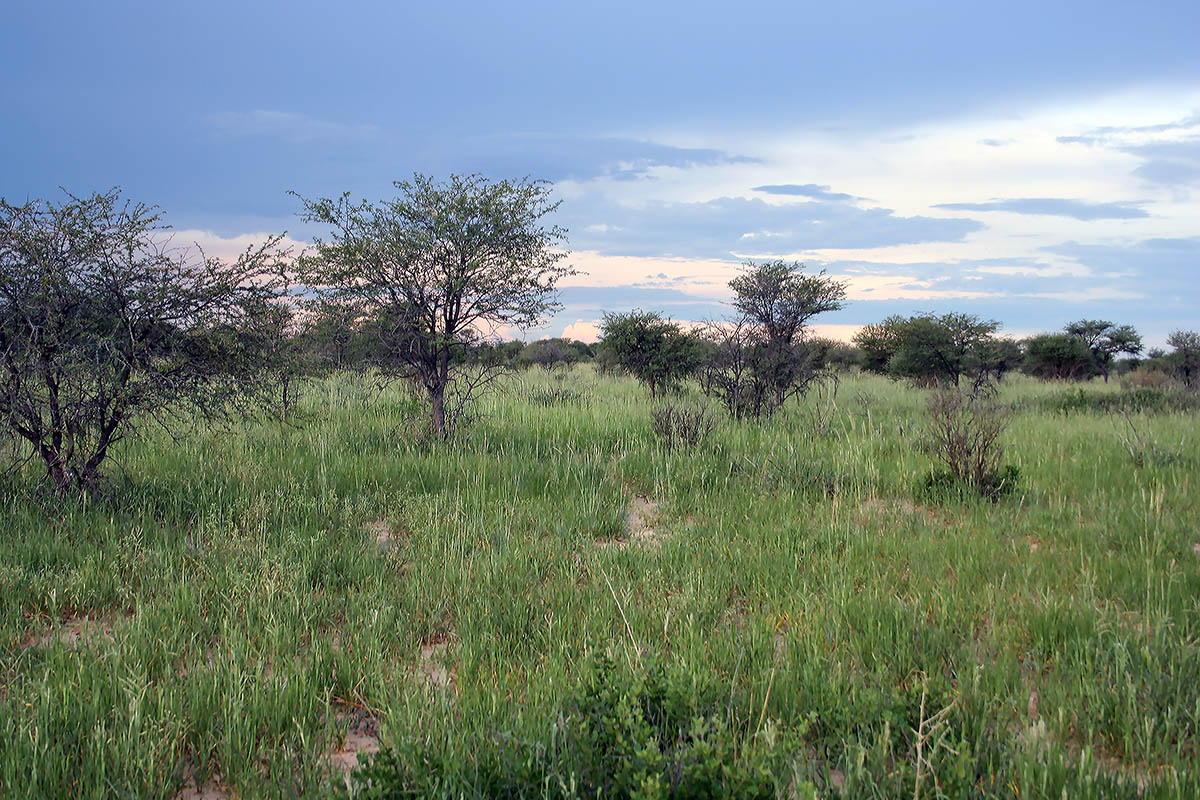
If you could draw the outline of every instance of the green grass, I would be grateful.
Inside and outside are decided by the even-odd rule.
[[[1135,466],[1106,402],[1055,406],[1063,388],[1016,377],[1000,394],[1016,410],[1004,443],[1022,485],[997,501],[925,497],[918,489],[934,465],[919,446],[923,392],[871,376],[844,377],[830,425],[814,430],[811,399],[762,424],[725,422],[696,450],[666,449],[652,434],[647,396],[635,383],[577,367],[568,375],[531,371],[483,405],[481,420],[451,444],[430,443],[403,433],[417,402],[397,387],[375,397],[345,376],[312,385],[302,403],[303,425],[255,424],[227,432],[152,437],[123,449],[108,498],[65,502],[41,493],[33,466],[0,490],[0,795],[16,797],[171,797],[184,786],[214,782],[238,797],[320,796],[343,784],[328,760],[356,714],[378,718],[387,767],[416,793],[561,795],[575,772],[553,741],[577,729],[581,694],[603,653],[633,687],[646,670],[658,669],[686,715],[720,718],[708,740],[727,763],[756,760],[780,796],[910,797],[959,796],[1194,796],[1200,711],[1200,452],[1196,411],[1139,411],[1129,417],[1141,436],[1172,454]],[[660,503],[653,541],[618,548],[595,543],[621,537],[630,501],[639,492]],[[447,690],[422,686],[422,648],[441,641],[454,684]],[[916,773],[923,697],[925,719],[948,707]],[[83,617],[90,630],[71,643],[57,633]],[[381,526],[393,537],[385,552],[375,542]]]

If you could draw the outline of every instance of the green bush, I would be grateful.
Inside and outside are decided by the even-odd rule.
[[[1015,465],[1007,464],[994,474],[990,474],[983,485],[975,486],[960,478],[948,469],[935,469],[926,474],[917,486],[917,494],[924,499],[955,499],[981,495],[989,499],[996,500],[1015,491],[1019,488],[1020,471]]]
[[[651,418],[653,430],[660,440],[669,448],[695,449],[710,435],[718,422],[715,417],[706,407],[667,403],[651,409]]]
[[[1083,412],[1110,414],[1122,412],[1165,412],[1193,410],[1200,407],[1200,396],[1184,391],[1161,388],[1140,386],[1117,392],[1096,392],[1078,388],[1070,389],[1043,399],[1043,406],[1046,410],[1065,414]]]
[[[528,397],[531,404],[541,407],[549,407],[575,405],[583,405],[589,400],[588,395],[584,392],[564,387],[537,387],[530,390]]]
[[[770,721],[762,730],[749,731],[730,722],[718,691],[699,691],[688,674],[668,672],[656,664],[634,669],[624,666],[606,655],[593,659],[583,679],[560,708],[549,730],[529,739],[497,730],[479,739],[473,752],[463,753],[442,742],[407,740],[399,749],[386,749],[353,774],[343,796],[362,798],[430,797],[435,796],[596,798],[774,798],[791,777],[786,768],[801,750],[798,732],[780,733]]]

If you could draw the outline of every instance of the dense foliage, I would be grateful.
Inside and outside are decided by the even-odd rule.
[[[606,313],[603,318],[601,348],[614,365],[628,372],[648,387],[652,399],[663,389],[670,389],[695,371],[701,363],[703,355],[700,343],[696,338],[683,331],[680,326],[656,312],[635,310],[625,313]]]
[[[55,202],[37,200],[15,205],[0,199],[0,434],[21,438],[41,461],[58,492],[96,489],[102,477],[102,468],[113,446],[151,422],[177,428],[196,418],[212,422],[257,407],[285,386],[292,371],[289,354],[281,347],[290,339],[290,314],[279,303],[282,290],[280,240],[272,238],[231,263],[171,245],[154,209],[125,200],[117,190]],[[4,448],[10,466],[22,460],[21,448]]]

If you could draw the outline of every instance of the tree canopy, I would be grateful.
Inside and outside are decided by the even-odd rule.
[[[1110,369],[1115,356],[1122,353],[1132,355],[1140,353],[1143,348],[1141,337],[1131,325],[1118,326],[1110,321],[1082,319],[1068,324],[1063,330],[1069,335],[1080,338],[1088,348],[1095,368],[1108,381]]]
[[[170,243],[155,208],[123,199],[118,189],[85,197],[68,196],[64,202],[36,200],[17,205],[0,202],[0,429],[27,442],[59,492],[96,489],[112,447],[151,420],[173,428],[184,416],[211,421],[254,409],[276,392],[285,362],[275,349],[290,317],[283,299],[283,252],[275,236],[230,263]]]
[[[468,398],[473,382],[463,381],[448,408],[447,397],[463,370],[454,356],[456,349],[475,343],[504,327],[527,328],[539,323],[556,307],[556,283],[573,271],[564,264],[566,231],[545,221],[558,207],[547,182],[526,179],[492,181],[480,175],[452,175],[445,183],[417,173],[410,181],[395,182],[397,197],[376,203],[352,201],[347,193],[336,199],[302,199],[304,220],[328,225],[330,237],[316,239],[313,252],[303,260],[304,281],[322,302],[358,306],[364,319],[373,322],[384,350],[375,361],[379,370],[419,380],[428,394],[433,430],[443,437]]]
[[[690,374],[699,366],[701,355],[700,346],[696,338],[684,332],[678,324],[655,312],[636,310],[624,313],[605,313],[602,322],[602,337],[600,346],[615,365],[627,371],[649,388],[651,398],[655,398],[661,389],[671,387]]]

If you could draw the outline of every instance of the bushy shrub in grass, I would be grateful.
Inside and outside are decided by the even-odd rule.
[[[1107,414],[1126,412],[1165,412],[1194,410],[1200,407],[1200,395],[1170,386],[1139,386],[1135,385],[1120,392],[1096,392],[1078,388],[1070,389],[1044,398],[1041,405],[1045,410],[1064,414],[1084,412]]]
[[[455,796],[477,797],[634,798],[772,798],[791,780],[786,768],[801,747],[797,732],[779,732],[771,722],[760,731],[730,723],[718,691],[699,691],[689,676],[652,665],[631,669],[606,656],[594,658],[581,682],[561,706],[548,729],[524,739],[520,732],[498,731],[474,740],[468,752],[444,741],[408,739],[401,747],[384,750],[354,774],[343,796],[371,798]]]
[[[536,406],[545,408],[558,406],[577,405],[583,405],[589,400],[588,395],[584,392],[565,387],[535,387],[529,391],[528,396],[530,403]]]
[[[653,430],[660,440],[669,448],[685,448],[694,449],[706,439],[715,427],[717,423],[716,417],[705,407],[697,405],[693,406],[670,403],[652,408],[651,415]]]
[[[1018,474],[1017,467],[1002,464],[1003,446],[1000,440],[1009,423],[1010,411],[985,392],[965,392],[945,385],[931,393],[928,401],[924,447],[940,465],[925,479],[922,490],[939,494],[964,490],[993,499],[1009,492],[1014,488]]]

